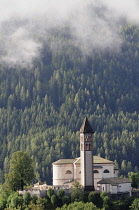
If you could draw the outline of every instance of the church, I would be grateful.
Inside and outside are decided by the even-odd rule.
[[[57,188],[57,189],[61,188],[65,188],[69,189],[73,186],[72,185],[75,180],[79,182],[83,188],[87,191],[92,191],[94,190],[100,192],[106,191],[105,192],[113,194],[122,193],[127,193],[131,196],[131,183],[129,179],[127,178],[118,178],[118,170],[115,166],[114,162],[100,157],[98,156],[93,156],[93,134],[94,132],[87,118],[85,118],[82,125],[80,129],[80,157],[78,157],[74,159],[60,159],[53,163],[53,187]]]

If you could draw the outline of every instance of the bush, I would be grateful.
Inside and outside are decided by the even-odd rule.
[[[62,199],[62,203],[63,205],[66,204],[68,205],[70,202],[70,198],[67,196],[63,196]]]
[[[102,197],[101,199],[100,194],[94,191],[95,192],[90,192],[88,196],[88,202],[92,202],[93,203],[98,207],[100,207],[102,204]]]
[[[139,198],[136,198],[133,202],[131,206],[130,207],[131,210],[139,210]]]
[[[26,206],[27,204],[27,208],[31,200],[31,196],[29,192],[25,192],[23,196],[24,202]]]
[[[101,193],[100,196],[102,199],[106,196],[108,195],[105,191]]]
[[[57,196],[60,198],[61,198],[65,195],[65,191],[63,189],[59,189],[57,192]]]
[[[57,201],[57,199],[56,195],[52,195],[51,197],[51,201],[52,205],[56,205]]]
[[[35,204],[37,203],[38,197],[35,195],[33,195],[32,198],[32,203]]]
[[[84,203],[81,201],[79,202],[75,202],[68,205],[64,205],[62,208],[58,208],[55,210],[99,210],[94,204],[90,202],[91,203]]]
[[[51,196],[54,195],[54,190],[51,188],[50,187],[47,191],[47,194],[49,198],[53,197]]]

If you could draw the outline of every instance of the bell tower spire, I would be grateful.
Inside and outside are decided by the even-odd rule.
[[[93,152],[92,139],[94,131],[93,130],[87,118],[87,116],[84,120],[82,125],[80,129],[80,147],[81,165],[81,184],[84,188],[85,190],[89,191],[93,191],[94,189],[94,184],[93,167]]]

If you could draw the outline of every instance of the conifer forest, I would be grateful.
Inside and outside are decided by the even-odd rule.
[[[9,161],[12,154],[16,151],[27,152],[33,161],[36,176],[35,181],[46,181],[47,184],[52,184],[52,162],[64,158],[75,158],[80,156],[79,151],[79,131],[84,118],[88,117],[94,131],[93,146],[94,154],[113,161],[119,169],[120,174],[127,176],[128,172],[139,172],[139,80],[139,27],[133,24],[126,23],[119,27],[122,43],[119,50],[112,50],[108,48],[104,50],[94,49],[88,53],[84,53],[82,43],[77,40],[70,35],[68,26],[64,25],[54,30],[50,30],[43,42],[43,46],[41,50],[41,56],[34,60],[31,68],[19,66],[10,66],[0,63],[0,183],[4,183],[4,174],[9,173]]]

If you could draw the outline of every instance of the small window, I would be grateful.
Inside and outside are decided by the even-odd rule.
[[[93,173],[99,173],[99,171],[98,170],[94,170]]]
[[[85,145],[86,150],[88,151],[89,149],[89,144],[87,142]]]
[[[105,169],[103,173],[109,173],[111,172],[107,169]]]
[[[72,173],[69,169],[68,171],[67,169],[66,174],[72,174]]]
[[[78,173],[81,174],[81,171]]]
[[[90,143],[86,143],[85,145],[86,151],[90,151],[92,148],[91,149],[91,144]]]

